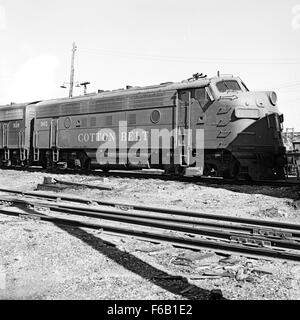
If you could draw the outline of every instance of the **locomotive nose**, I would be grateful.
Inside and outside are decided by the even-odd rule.
[[[275,107],[277,104],[277,99],[278,101],[277,94],[274,92],[257,92],[256,94],[257,96],[256,101],[256,105],[259,107],[266,107],[271,105]]]
[[[277,106],[278,102],[278,98],[276,93],[272,91],[263,91],[261,92],[253,92],[241,93],[235,104],[237,104],[241,107],[245,108],[252,108],[258,110],[261,115],[265,115],[267,113],[279,113],[278,107]]]

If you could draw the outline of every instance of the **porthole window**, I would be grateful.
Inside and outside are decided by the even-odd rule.
[[[159,122],[161,118],[161,114],[159,110],[154,110],[151,115],[151,121],[156,124],[157,123]]]
[[[71,121],[69,117],[67,117],[64,122],[65,129],[66,127],[67,129],[70,128],[71,124]]]

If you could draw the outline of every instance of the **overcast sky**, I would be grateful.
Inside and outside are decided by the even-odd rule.
[[[223,73],[228,73],[240,76],[251,90],[274,90],[279,94],[280,108],[285,115],[285,127],[293,127],[300,132],[300,0],[211,0],[207,1],[197,0],[174,1],[168,0],[112,0],[108,1],[94,0],[0,0],[0,104],[68,96],[68,91],[60,88],[61,84],[69,79],[72,41],[76,41],[78,48],[76,59],[76,81],[91,81],[90,92],[99,89],[116,89],[131,85],[147,85],[170,81],[180,81],[190,77],[193,73],[200,72],[213,76],[219,70]],[[82,90],[76,89],[75,94],[81,94]]]

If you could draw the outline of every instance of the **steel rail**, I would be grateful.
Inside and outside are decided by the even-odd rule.
[[[136,178],[141,177],[147,179],[158,179],[168,181],[174,181],[199,183],[205,183],[223,185],[229,184],[230,185],[240,185],[259,186],[282,187],[293,187],[295,186],[300,187],[300,181],[276,180],[245,180],[227,179],[222,177],[194,176],[176,176],[168,174],[162,173],[154,173],[142,171],[141,172],[133,171],[109,171],[111,172],[99,173],[99,175],[104,176],[111,177],[109,176],[130,177]]]
[[[246,232],[251,235],[254,234],[263,236],[263,235],[276,238],[295,238],[295,240],[300,240],[300,232],[295,230],[275,228],[260,228],[256,225],[244,224],[239,224],[235,222],[227,222],[225,221],[219,222],[203,220],[202,218],[197,218],[197,220],[192,220],[188,217],[178,218],[169,214],[155,215],[156,213],[154,210],[149,216],[149,212],[134,212],[118,210],[108,210],[103,208],[87,207],[75,207],[70,205],[50,202],[51,203],[43,202],[31,202],[25,199],[14,199],[8,198],[7,200],[16,203],[32,205],[44,205],[48,207],[57,208],[60,210],[70,210],[73,212],[77,211],[81,212],[98,213],[113,215],[113,214],[127,217],[151,219],[157,221],[164,221],[170,223],[179,223],[182,225],[194,226],[211,227],[224,230],[225,229],[240,232]]]
[[[165,214],[157,216],[154,210],[149,216],[149,213],[137,212],[134,213],[130,212],[126,212],[118,210],[108,210],[103,208],[87,207],[78,207],[74,208],[74,206],[66,204],[61,203],[30,201],[27,199],[3,198],[2,199],[0,195],[0,201],[6,202],[5,201],[17,204],[24,204],[29,205],[44,206],[50,208],[58,208],[61,210],[68,209],[74,212],[76,211],[93,213],[97,214],[98,213],[113,215],[119,215],[123,218],[124,216],[129,217],[145,219],[153,219],[157,221],[163,221],[167,222],[180,223],[181,225],[213,227],[221,229],[227,229],[232,231],[247,232],[250,234],[255,233],[257,234],[262,233],[261,236],[268,233],[270,238],[272,232],[279,234],[274,234],[273,237],[287,237],[300,238],[300,232],[294,230],[275,228],[266,229],[262,228],[260,229],[255,225],[242,224],[223,222],[215,222],[205,221],[201,218],[196,220],[191,220],[185,217],[181,218],[176,218],[171,215],[167,215]]]
[[[193,177],[185,176],[181,177],[163,173],[154,173],[142,171],[128,170],[114,170],[107,172],[91,171],[90,173],[82,172],[77,172],[70,169],[65,170],[55,170],[50,172],[57,174],[78,174],[84,176],[92,174],[95,176],[106,177],[134,178],[151,179],[156,179],[166,181],[174,181],[194,183],[200,183],[222,185],[235,185],[258,186],[283,187],[300,187],[300,181],[276,180],[259,180],[255,181],[247,180],[239,180],[227,179],[220,177],[209,177],[205,176]],[[4,167],[0,169],[7,170],[11,170],[33,172],[44,172],[46,173],[50,171],[40,168],[6,168]]]
[[[110,172],[101,173],[99,172],[95,172],[98,176],[109,177],[132,178],[152,179],[156,179],[164,181],[173,181],[193,183],[215,184],[218,185],[234,185],[257,186],[282,187],[300,187],[300,182],[295,181],[279,180],[242,180],[226,179],[221,177],[217,177],[195,176],[176,176],[168,174],[160,173],[133,172],[129,171],[112,171]]]
[[[58,208],[61,210],[65,209],[74,210],[78,211],[78,208],[85,212],[95,212],[95,216],[98,213],[115,214],[127,217],[142,218],[154,219],[158,221],[164,221],[185,224],[191,225],[208,226],[224,229],[238,230],[253,231],[254,226],[248,225],[239,226],[232,223],[223,222],[223,223],[216,222],[212,222],[200,220],[191,220],[188,218],[176,218],[173,216],[164,214],[158,216],[154,216],[155,212],[151,212],[151,214],[144,212],[133,213],[133,212],[121,210],[117,210],[91,207],[76,207],[60,203],[50,202],[46,202],[30,201],[31,199],[26,199],[4,198],[0,196],[0,202],[9,202],[13,204],[29,205],[34,206],[39,206],[52,207],[52,209]],[[300,231],[295,236],[300,238]],[[285,232],[285,230],[280,230],[281,232]],[[270,228],[269,231],[273,231]]]
[[[46,193],[36,192],[25,192],[16,190],[0,188],[0,192],[22,195],[23,196],[28,196],[37,198],[48,199],[57,201],[58,200],[79,203],[84,204],[88,204],[95,203],[99,205],[117,208],[120,208],[124,210],[130,210],[160,213],[171,215],[180,216],[186,216],[192,218],[200,218],[209,220],[213,220],[236,223],[253,225],[261,227],[266,227],[284,229],[292,230],[296,231],[300,231],[300,225],[275,221],[244,218],[223,215],[209,214],[202,213],[198,212],[175,209],[160,208],[148,206],[127,204],[123,203],[103,201],[92,199],[88,199],[80,198],[62,194],[57,195],[57,194]]]
[[[185,225],[169,221],[163,222],[159,222],[154,218],[139,218],[125,217],[121,215],[100,213],[95,214],[94,212],[83,211],[72,209],[55,208],[50,211],[61,213],[67,213],[71,215],[84,216],[99,219],[124,223],[133,224],[140,226],[144,226],[148,227],[181,232],[199,236],[210,237],[221,240],[233,240],[234,238],[247,240],[259,243],[262,245],[266,244],[266,245],[278,248],[300,250],[300,242],[297,242],[291,239],[287,240],[281,240],[256,234],[246,234],[242,232],[236,232],[225,231],[218,229],[211,229],[198,227],[194,227],[192,223]]]
[[[49,222],[58,225],[65,225],[75,227],[94,229],[119,235],[133,236],[143,240],[165,242],[181,247],[193,249],[209,249],[218,252],[224,252],[233,254],[240,254],[248,256],[271,258],[294,261],[300,261],[300,253],[284,250],[279,250],[266,248],[246,246],[234,243],[230,243],[223,241],[214,241],[212,240],[191,238],[178,234],[163,234],[163,232],[146,231],[134,230],[130,230],[126,227],[117,227],[106,225],[69,219],[55,217],[39,214],[30,214],[14,210],[0,209],[0,214],[10,216],[31,218]]]
[[[196,221],[175,222],[171,219],[166,219],[162,221],[161,217],[157,217],[153,216],[149,217],[143,215],[125,214],[119,211],[107,210],[92,208],[84,208],[82,207],[76,208],[70,205],[42,202],[31,203],[31,202],[24,200],[17,199],[12,201],[12,203],[24,205],[34,205],[48,208],[52,211],[59,213],[67,213],[67,214],[106,220],[149,227],[182,232],[201,236],[210,237],[223,240],[242,239],[245,241],[252,241],[260,244],[261,245],[266,245],[279,248],[300,250],[300,242],[293,241],[296,239],[291,238],[288,240],[276,239],[276,237],[267,236],[258,233],[254,234],[245,233],[243,230],[228,231],[220,228],[211,229],[203,227],[199,221],[198,226]],[[292,233],[289,237],[293,237]]]
[[[161,173],[154,173],[142,171],[124,171],[120,170],[120,171],[114,170],[116,171],[104,172],[95,172],[98,176],[113,177],[137,178],[152,179],[157,179],[165,181],[174,181],[196,183],[202,183],[222,185],[235,185],[258,186],[283,187],[300,187],[300,181],[276,180],[244,180],[228,179],[221,177],[195,176],[177,176],[169,174]]]

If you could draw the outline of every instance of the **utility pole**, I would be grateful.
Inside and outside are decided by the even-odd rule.
[[[77,47],[75,42],[73,42],[72,50],[71,67],[70,82],[64,82],[62,86],[61,84],[61,88],[66,89],[67,89],[67,85],[69,85],[69,98],[72,98],[73,96],[74,85],[79,88],[79,87],[83,86],[84,88],[84,95],[88,94],[87,93],[87,85],[91,84],[89,83],[91,82],[84,82],[80,84],[76,81],[77,82],[74,82],[75,70],[74,64],[75,60],[75,54],[77,50]]]
[[[74,67],[75,55],[77,48],[76,44],[74,43],[76,42],[73,42],[72,55],[71,67],[70,84],[69,98],[72,98],[73,96],[74,79],[74,74],[75,72]]]

